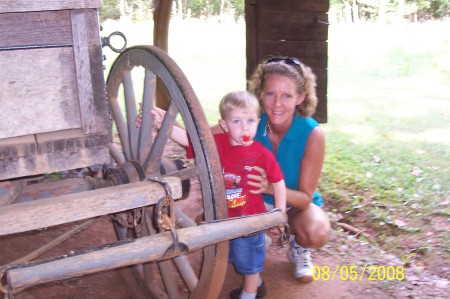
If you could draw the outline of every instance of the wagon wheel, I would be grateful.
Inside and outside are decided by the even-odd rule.
[[[210,129],[198,100],[186,77],[175,63],[164,51],[152,46],[136,46],[123,51],[113,64],[107,80],[107,95],[114,123],[120,139],[120,147],[113,143],[110,146],[112,156],[118,165],[128,165],[130,161],[141,166],[145,170],[146,176],[161,176],[161,167],[164,153],[173,125],[181,119],[190,137],[195,155],[195,165],[170,173],[171,176],[178,176],[184,179],[197,176],[200,184],[205,221],[224,218],[226,214],[225,195],[219,160]],[[143,277],[152,276],[151,269],[159,269],[159,274],[165,286],[166,296],[160,294],[156,295],[172,298],[184,297],[195,298],[217,298],[222,286],[226,270],[228,255],[228,244],[223,242],[203,248],[202,252],[192,253],[170,260],[149,265],[138,265],[135,269],[145,273],[141,278],[140,285],[150,285]],[[150,112],[155,104],[155,82],[158,77],[165,86],[170,97],[170,103],[157,135],[153,131],[153,120]],[[136,126],[135,121],[138,114],[138,106],[136,98],[142,98],[142,119],[140,129]],[[175,280],[181,281],[188,289],[187,293],[179,292]],[[148,227],[141,232],[147,236],[156,233],[153,227]],[[184,225],[196,225],[191,216],[183,220]],[[135,96],[135,90],[142,90],[142,96]],[[177,209],[177,218],[183,214]],[[123,104],[121,104],[121,91],[123,91]],[[155,296],[155,292],[149,291]]]

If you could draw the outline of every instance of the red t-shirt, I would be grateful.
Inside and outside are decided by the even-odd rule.
[[[266,211],[262,195],[250,193],[249,190],[256,188],[247,184],[247,175],[250,173],[259,175],[259,171],[253,170],[253,166],[258,166],[266,170],[267,180],[271,183],[275,183],[281,181],[284,177],[280,167],[273,154],[259,142],[255,141],[249,146],[244,146],[240,145],[236,146],[231,145],[229,137],[226,133],[214,134],[215,140],[223,170],[225,183],[229,217],[234,217],[262,213]],[[187,151],[192,154],[192,147]],[[187,157],[192,157],[189,153]]]

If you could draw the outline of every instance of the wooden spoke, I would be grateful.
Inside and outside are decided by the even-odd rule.
[[[155,96],[156,76],[150,70],[145,70],[144,85],[144,89],[142,103],[141,111],[142,119],[141,124],[141,128],[153,128],[153,118],[151,112],[154,107],[153,102],[154,104]],[[147,155],[150,151],[151,146],[153,142],[153,137],[152,130],[147,130],[141,129],[139,133],[139,139],[138,154],[139,162],[144,162]]]
[[[163,120],[157,136],[147,157],[143,165],[146,172],[155,172],[159,168],[162,155],[163,155],[164,147],[167,141],[170,137],[170,133],[175,122],[176,117],[178,113],[177,107],[172,102],[169,107],[167,111]]]
[[[129,142],[130,152],[130,157],[133,161],[137,159],[137,149],[138,129],[135,123],[137,116],[137,110],[135,96],[134,92],[132,79],[130,70],[123,73],[123,83],[125,102],[126,115],[128,131]]]
[[[124,155],[126,160],[130,160],[131,158],[130,147],[129,142],[127,125],[125,120],[122,114],[119,103],[117,97],[111,97],[108,99],[115,124],[117,129],[120,142],[122,146],[123,154]]]
[[[118,165],[120,165],[126,162],[126,159],[123,153],[115,143],[110,143],[108,146],[110,153],[113,158],[117,164]]]

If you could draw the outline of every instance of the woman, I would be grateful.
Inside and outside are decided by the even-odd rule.
[[[330,223],[328,217],[320,207],[323,202],[319,194],[315,192],[323,165],[325,150],[325,137],[317,122],[310,117],[315,111],[317,103],[316,90],[316,78],[310,68],[294,58],[277,57],[269,59],[259,65],[249,81],[249,89],[258,97],[263,111],[255,139],[259,141],[274,153],[284,173],[287,188],[288,220],[292,235],[288,257],[291,262],[295,264],[295,277],[302,282],[312,281],[313,266],[310,255],[310,248],[318,248],[327,242],[330,231]],[[263,193],[266,204],[273,206],[273,191],[271,185],[267,183],[264,170],[260,168],[261,176],[249,175],[254,181],[253,185],[261,188],[258,192]]]

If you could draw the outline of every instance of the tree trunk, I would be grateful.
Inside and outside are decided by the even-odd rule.
[[[158,47],[167,52],[168,52],[168,41],[169,27],[170,17],[173,1],[174,0],[157,0],[156,3],[154,13],[154,33],[153,44]],[[166,89],[162,83],[158,79],[156,87],[156,105],[161,108],[165,110],[168,108],[169,102],[169,97]]]

